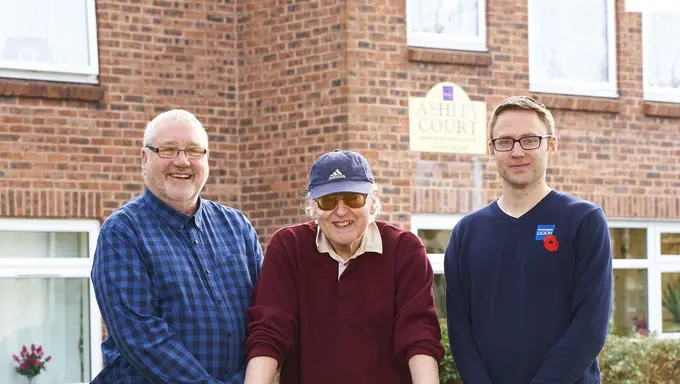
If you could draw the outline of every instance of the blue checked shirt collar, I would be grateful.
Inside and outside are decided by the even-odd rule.
[[[168,222],[171,227],[180,230],[184,229],[191,221],[192,217],[194,218],[194,221],[199,230],[203,230],[204,212],[203,208],[204,204],[199,195],[198,202],[198,208],[194,215],[189,216],[178,211],[164,202],[156,196],[146,187],[145,188],[143,196],[144,201],[152,207],[154,211],[166,221]]]

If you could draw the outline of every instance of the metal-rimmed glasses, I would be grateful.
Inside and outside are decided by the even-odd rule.
[[[519,139],[507,138],[497,138],[490,140],[495,150],[499,152],[507,152],[511,151],[514,147],[515,143],[519,142],[520,146],[525,150],[534,150],[539,148],[542,140],[548,138],[552,137],[552,135],[544,135],[542,136],[524,136]]]
[[[202,159],[208,151],[207,149],[200,147],[189,147],[184,149],[180,149],[176,147],[154,147],[149,145],[145,145],[145,147],[158,154],[159,158],[170,159],[174,159],[178,157],[180,152],[184,152],[186,157],[189,159],[194,160]]]
[[[354,209],[363,207],[366,202],[367,195],[359,193],[341,193],[337,194],[333,194],[320,197],[315,200],[320,210],[326,211],[330,211],[336,208],[337,205],[340,199],[350,208]]]

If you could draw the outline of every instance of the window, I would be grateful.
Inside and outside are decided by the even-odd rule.
[[[41,80],[87,83],[97,83],[98,67],[97,37],[96,33],[95,0],[81,0],[71,1],[67,7],[61,2],[49,0],[25,0],[23,1],[4,1],[0,14],[0,77]]]
[[[622,335],[630,335],[634,333],[655,334],[662,338],[680,338],[680,222],[674,223],[610,220],[609,225],[613,259],[613,309],[610,324],[611,332]],[[442,319],[446,317],[445,299],[446,289],[444,275],[444,254],[453,228],[463,215],[413,214],[411,220],[411,229],[424,243],[435,273],[434,291],[438,314]]]
[[[486,52],[486,0],[407,0],[407,45],[417,47],[476,51]]]
[[[661,291],[659,300],[662,314],[657,321],[657,325],[664,334],[669,334],[680,337],[680,224],[676,225],[659,225],[655,239],[655,245],[659,251],[658,260],[658,277]]]
[[[89,277],[100,224],[95,220],[58,220],[12,219],[1,218],[0,223],[0,307],[4,309],[0,318],[0,355],[7,356],[18,353],[23,345],[42,345],[46,355],[52,355],[52,360],[37,379],[51,383],[88,383],[103,367],[100,345],[102,338],[102,322]],[[18,384],[26,382],[13,371],[13,364],[0,364],[0,383]]]
[[[529,69],[530,91],[537,92],[604,97],[618,97],[617,89],[615,11],[614,0],[576,0],[572,1],[550,0],[528,0]]]
[[[613,260],[613,292],[612,315],[610,321],[610,331],[619,335],[629,335],[633,333],[646,334],[649,330],[648,289],[649,255],[653,253],[648,237],[648,229],[644,227],[640,228],[638,224],[610,223],[610,236]]]
[[[680,102],[680,43],[677,38],[680,34],[680,24],[677,19],[677,14],[671,13],[646,13],[642,13],[643,38],[643,72],[644,84],[643,88],[645,100],[664,102]]]
[[[438,318],[446,319],[446,284],[444,274],[444,259],[445,253],[453,228],[462,216],[458,215],[418,214],[413,214],[411,218],[411,231],[415,234],[422,240],[424,244],[435,274],[434,285],[435,302]]]

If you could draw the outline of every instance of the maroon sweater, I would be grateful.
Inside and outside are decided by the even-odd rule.
[[[268,243],[260,276],[256,285],[252,305],[247,311],[248,331],[246,350],[248,360],[258,356],[274,357],[282,367],[281,384],[344,384],[411,383],[408,361],[414,354],[430,355],[440,362],[444,354],[433,298],[433,271],[421,241],[413,234],[382,222],[377,222],[383,242],[383,254],[368,252],[352,260],[338,280],[338,263],[327,254],[319,253],[316,246],[316,224],[310,222],[278,230]]]

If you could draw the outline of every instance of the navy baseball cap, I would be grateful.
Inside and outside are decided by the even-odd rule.
[[[316,159],[310,170],[308,190],[313,200],[323,196],[331,194],[347,192],[354,193],[369,194],[373,188],[374,181],[372,173],[367,161],[363,156],[356,152],[341,150],[337,150],[325,154]]]

